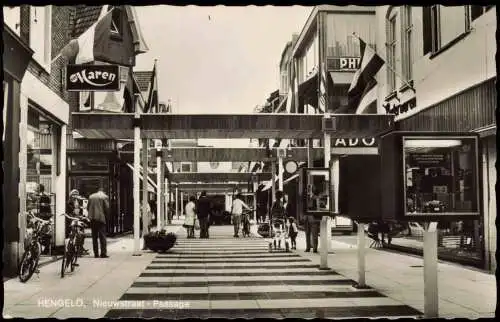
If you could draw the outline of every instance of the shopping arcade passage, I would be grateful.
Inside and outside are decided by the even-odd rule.
[[[325,122],[325,116],[320,114],[315,115],[303,114],[283,114],[279,113],[271,114],[238,114],[234,115],[214,114],[140,114],[136,116],[134,113],[119,114],[111,113],[80,113],[72,113],[73,129],[88,139],[124,139],[129,140],[134,138],[134,126],[139,126],[141,139],[190,139],[207,138],[211,139],[246,138],[314,139],[324,139],[326,133],[336,137],[351,138],[376,137],[393,129],[394,122],[394,115],[372,115],[334,114],[329,118],[329,122]],[[203,148],[175,149],[163,149],[162,162],[183,161],[257,161],[276,160],[276,153],[270,158],[267,150],[262,148],[232,149]],[[290,159],[297,161],[307,161],[308,148],[293,148],[286,150],[287,154],[283,161]],[[313,148],[311,158],[323,157],[326,148]],[[133,158],[133,151],[123,151],[124,155],[129,155]],[[155,163],[155,158],[150,154],[151,163]]]

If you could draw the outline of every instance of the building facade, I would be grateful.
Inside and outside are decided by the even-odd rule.
[[[495,164],[496,157],[495,142],[496,128],[494,114],[496,103],[494,54],[496,17],[492,6],[468,6],[446,7],[437,5],[428,7],[390,6],[368,7],[344,6],[318,6],[313,9],[294,46],[289,61],[289,84],[292,113],[347,113],[348,91],[356,71],[360,66],[360,38],[386,62],[376,75],[378,96],[376,110],[370,113],[395,114],[396,130],[441,132],[480,133],[480,152],[481,184],[479,188],[482,216],[480,220],[456,220],[440,225],[440,258],[494,270],[496,266],[494,257],[496,241],[495,219],[496,203],[494,186],[496,181]],[[405,232],[392,241],[394,248],[417,253],[422,253],[422,223],[410,223]],[[457,185],[462,185],[462,199],[469,188],[467,182],[468,172],[466,168]],[[323,166],[323,160],[313,160],[313,166]],[[323,90],[326,97],[325,102],[319,101]],[[317,140],[311,145],[322,146],[321,140]],[[295,145],[306,146],[308,142],[300,141]],[[462,157],[458,164],[467,168]],[[457,203],[468,204],[463,200]]]
[[[495,136],[496,132],[495,111],[497,104],[495,86],[496,77],[495,60],[496,42],[495,38],[496,14],[494,6],[452,6],[433,5],[425,7],[397,6],[382,6],[376,8],[377,26],[377,51],[386,62],[377,75],[378,87],[378,113],[395,113],[397,128],[403,131],[472,132],[480,134],[480,167],[482,171],[480,194],[482,216],[480,220],[453,221],[439,232],[450,239],[449,245],[438,248],[441,256],[459,260],[493,271],[496,267],[495,256],[497,235],[495,227],[496,209],[495,181],[497,177],[494,164],[496,159]],[[464,191],[468,189],[466,175]]]
[[[9,191],[4,190],[3,199],[9,201],[4,205],[10,208],[4,210],[4,225],[10,227],[4,253],[6,266],[10,268],[10,272],[6,272],[7,276],[15,273],[15,268],[22,254],[27,221],[27,213],[38,213],[39,207],[38,202],[41,186],[50,197],[53,222],[52,230],[53,234],[51,250],[64,245],[64,218],[56,215],[65,212],[66,160],[65,140],[69,116],[68,98],[62,86],[61,80],[64,63],[54,59],[62,45],[60,37],[66,22],[59,19],[65,8],[53,6],[36,6],[23,5],[15,7],[4,7],[4,35],[10,36],[4,38],[4,46],[8,45],[10,49],[16,49],[15,55],[19,55],[16,62],[5,61],[4,66],[8,64],[6,76],[7,91],[12,104],[7,104],[5,119],[8,151],[5,165],[10,167],[12,177],[8,177]],[[27,51],[33,53],[27,64],[27,71],[22,75],[21,70],[28,56]],[[15,38],[23,44],[15,48],[13,44]],[[15,80],[9,80],[9,74],[17,74]]]

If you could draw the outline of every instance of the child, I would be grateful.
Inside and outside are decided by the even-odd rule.
[[[289,232],[288,234],[291,240],[291,249],[296,249],[296,238],[298,234],[298,229],[293,217],[289,217],[289,221],[290,223],[289,228]]]

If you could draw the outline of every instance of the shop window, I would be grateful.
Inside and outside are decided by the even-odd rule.
[[[421,215],[428,214],[460,214],[473,215],[479,212],[477,173],[477,141],[473,138],[447,139],[435,139],[405,138],[404,142],[405,186],[405,202],[408,215],[413,214]]]
[[[99,171],[106,172],[110,170],[109,163],[109,159],[105,156],[98,156],[78,155],[70,157],[70,161],[68,165],[69,171]]]
[[[81,112],[90,111],[94,106],[94,93],[89,91],[81,91],[83,92],[79,92],[79,112]]]
[[[440,50],[444,47],[450,44],[470,29],[469,6],[451,6],[433,5],[429,7],[423,7],[423,17],[422,21],[423,25],[423,29],[424,55],[430,52],[434,53]]]

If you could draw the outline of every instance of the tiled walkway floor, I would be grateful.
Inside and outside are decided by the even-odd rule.
[[[104,316],[109,318],[124,317],[159,317],[171,319],[178,319],[192,317],[202,318],[215,317],[236,318],[240,317],[253,318],[309,318],[322,317],[326,318],[357,317],[411,317],[420,316],[421,312],[387,297],[372,289],[359,290],[352,287],[353,281],[331,270],[327,271],[321,270],[308,259],[294,253],[269,253],[266,241],[260,238],[232,238],[230,228],[213,233],[211,240],[179,238],[177,245],[167,253],[157,255],[119,300],[120,306],[112,309]]]

